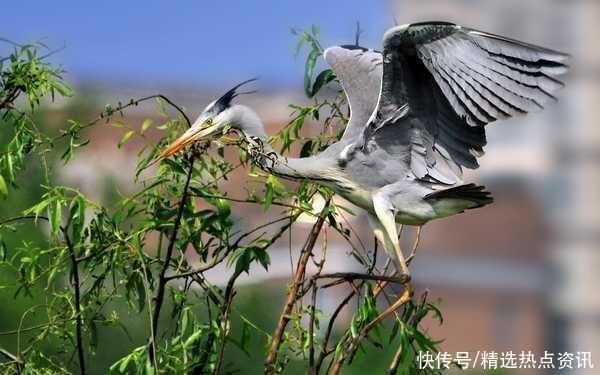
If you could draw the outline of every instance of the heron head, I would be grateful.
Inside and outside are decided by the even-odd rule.
[[[230,127],[237,127],[237,123],[236,118],[238,117],[236,107],[242,107],[233,105],[232,102],[237,95],[249,93],[236,91],[243,85],[256,80],[256,78],[252,78],[237,85],[228,91],[219,98],[208,105],[198,117],[187,131],[178,138],[162,152],[156,161],[169,157],[177,153],[187,146],[196,141],[204,139],[209,139],[214,136],[223,134]]]

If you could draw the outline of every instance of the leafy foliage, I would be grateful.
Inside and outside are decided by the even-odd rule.
[[[282,370],[293,361],[302,360],[318,372],[327,360],[330,367],[343,357],[359,353],[344,353],[350,340],[356,340],[379,314],[378,296],[383,289],[377,279],[340,279],[336,286],[346,281],[352,285],[352,293],[333,313],[316,309],[316,294],[324,287],[318,280],[326,260],[326,245],[319,253],[313,248],[322,228],[314,226],[303,250],[304,267],[309,258],[318,266],[316,276],[301,275],[289,298],[293,312],[283,318],[292,328],[283,327],[281,342],[235,308],[238,277],[259,267],[270,269],[269,248],[303,215],[318,218],[317,223],[347,240],[349,254],[366,268],[367,275],[386,275],[377,265],[377,249],[368,250],[355,244],[358,240],[343,216],[353,211],[334,202],[330,190],[308,183],[287,184],[256,167],[242,146],[235,161],[224,158],[221,147],[214,156],[210,144],[197,144],[180,157],[165,160],[151,173],[146,169],[166,145],[191,124],[183,109],[160,94],[106,106],[98,118],[86,123],[70,118],[58,134],[48,134],[35,120],[42,98],[71,97],[74,92],[62,81],[61,70],[48,65],[39,53],[41,45],[17,46],[1,63],[0,109],[5,137],[0,158],[0,198],[9,197],[18,186],[19,174],[31,160],[39,160],[45,181],[42,194],[33,206],[0,219],[0,264],[13,283],[1,286],[15,291],[14,298],[43,296],[43,304],[29,306],[15,330],[4,334],[19,337],[12,351],[1,349],[3,373],[84,373],[102,343],[98,332],[109,326],[130,334],[124,322],[129,313],[137,314],[144,323],[146,340],[139,342],[120,358],[114,358],[110,373],[221,373],[227,366],[226,345],[231,344],[248,354],[252,335],[267,336],[276,358],[267,371]],[[99,126],[111,126],[123,132],[116,146],[121,150],[133,139],[141,141],[134,180],[139,190],[108,204],[91,200],[77,189],[55,183],[50,157],[55,154],[67,165],[77,156],[75,151],[89,144],[85,130]],[[297,149],[302,157],[321,151],[341,136],[349,114],[342,93],[320,97],[321,90],[336,81],[330,69],[314,74],[322,52],[316,27],[308,32],[299,32],[298,51],[308,46],[304,83],[306,95],[314,101],[308,105],[292,105],[290,122],[269,140],[287,154]],[[437,344],[418,328],[430,311],[439,314],[438,308],[425,300],[404,306],[386,339],[382,323],[375,326],[375,339],[360,341],[360,348],[390,342],[401,346],[399,371],[414,374],[418,349],[435,351]],[[277,207],[282,217],[250,228],[241,228],[231,203],[257,205],[266,210]],[[2,239],[2,234],[19,231],[31,222],[47,231],[45,242],[26,241],[9,248]],[[245,197],[233,197],[222,193],[221,183],[241,167],[248,169],[249,188]],[[147,100],[156,102],[156,116],[134,125],[128,124],[123,112]],[[338,313],[353,299],[357,308],[348,327],[335,329]],[[225,286],[212,285],[204,273],[218,266],[229,271]],[[327,204],[316,213],[312,203],[318,196]],[[313,303],[305,308],[300,302],[313,291]],[[171,306],[167,325],[163,304]],[[161,136],[158,142],[149,135],[150,131]],[[239,321],[240,331],[232,330],[233,323]],[[27,325],[33,315],[40,323]],[[328,320],[326,333],[318,331]]]

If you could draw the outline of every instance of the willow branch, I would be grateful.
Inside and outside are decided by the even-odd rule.
[[[225,292],[224,299],[225,301],[221,307],[221,311],[219,319],[224,325],[228,324],[229,311],[233,298],[235,292],[234,288],[237,278],[241,275],[242,271],[240,270],[232,275],[228,281]],[[211,331],[208,337],[205,345],[205,349],[199,362],[199,366],[193,369],[192,374],[204,374],[204,368],[208,363],[208,358],[214,343],[216,336],[214,331]],[[292,216],[290,221],[281,227],[278,231],[262,248],[267,249],[285,233],[292,225],[301,213],[297,213]],[[214,374],[218,374],[223,358],[225,343],[225,329],[223,329],[221,337],[222,339],[217,359],[217,366]],[[195,273],[192,277],[198,276],[200,274]]]
[[[219,375],[223,361],[225,345],[226,341],[225,336],[228,329],[229,319],[229,315],[233,298],[235,293],[233,288],[236,280],[239,274],[237,274],[231,278],[227,286],[225,297],[225,304],[223,305],[223,309],[221,319],[221,338],[222,338],[216,364],[214,373]]]
[[[78,266],[75,250],[65,229],[62,229],[65,239],[71,261],[73,281],[76,315],[76,343],[80,372],[81,375],[85,375],[86,373],[84,353],[83,349],[82,328],[81,303],[81,290]]]
[[[310,310],[309,335],[309,368],[313,369],[315,362],[314,334],[314,328],[316,316],[316,311],[317,295],[318,289],[317,284],[313,281],[312,292],[312,296]],[[327,254],[328,244],[328,240],[327,231],[325,231],[324,235],[321,260],[317,263],[313,258],[313,262],[317,268],[316,275],[320,275],[322,271],[325,264]]]
[[[339,374],[344,363],[347,358],[352,358],[360,343],[366,338],[370,331],[382,321],[410,301],[412,297],[412,287],[409,282],[405,284],[405,288],[401,296],[394,304],[390,306],[376,318],[366,325],[355,338],[351,339],[346,349],[340,355],[334,364],[331,373],[335,375]]]
[[[310,373],[319,374],[322,364],[325,359],[334,350],[329,350],[327,349],[330,337],[334,327],[335,321],[343,308],[346,306],[356,293],[352,290],[340,303],[335,310],[332,315],[329,321],[327,329],[324,337],[322,341],[322,350],[319,356],[313,368]]]
[[[297,299],[298,293],[304,279],[306,267],[317,239],[327,216],[325,208],[319,216],[316,222],[313,226],[309,235],[301,251],[291,287],[288,296],[286,303],[279,319],[278,324],[274,333],[270,349],[265,361],[265,374],[271,374],[275,373],[275,366],[279,349],[281,345],[283,335],[290,318],[293,307]],[[329,200],[324,207],[328,208]]]
[[[166,274],[170,264],[182,219],[188,197],[190,181],[194,170],[194,157],[192,154],[189,161],[189,167],[178,210],[173,229],[166,252],[164,263],[159,275],[157,290],[153,299],[154,301],[154,309],[152,319],[152,328],[149,346],[149,351],[152,361],[154,358],[154,354],[156,351],[156,338],[158,334],[158,327],[161,309],[164,301],[165,288],[168,281]]]
[[[284,220],[289,220],[289,216],[284,217],[276,219],[260,225],[241,235],[238,238],[233,245],[234,246],[229,246],[227,250],[223,252],[223,254],[219,256],[214,258],[212,262],[207,265],[193,269],[183,272],[174,274],[166,277],[168,281],[175,279],[184,278],[196,275],[201,274],[215,267],[223,262],[231,252],[233,249],[237,248],[243,239],[246,238],[257,231],[266,227],[280,222]]]
[[[61,226],[60,229],[64,237],[66,245],[68,250],[71,263],[73,282],[76,316],[76,349],[78,357],[80,372],[82,375],[86,375],[85,359],[83,346],[82,329],[83,328],[81,308],[81,288],[77,257],[66,228]],[[6,219],[0,222],[0,226],[13,222],[23,220],[36,220],[40,219],[45,221],[49,221],[48,217],[37,215],[25,215]]]

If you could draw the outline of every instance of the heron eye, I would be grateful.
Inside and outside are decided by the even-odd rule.
[[[212,118],[208,118],[205,120],[205,124],[208,125],[212,125],[213,121],[213,119]]]

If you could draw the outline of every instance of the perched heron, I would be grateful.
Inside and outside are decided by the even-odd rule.
[[[430,220],[449,216],[492,203],[491,194],[473,183],[463,184],[462,168],[476,169],[486,143],[485,124],[542,109],[545,104],[556,99],[552,94],[564,85],[554,77],[567,72],[566,54],[503,37],[445,22],[426,22],[395,27],[385,32],[382,53],[355,45],[331,47],[324,51],[324,57],[341,83],[352,113],[342,138],[319,154],[304,158],[290,158],[279,155],[268,143],[263,124],[255,112],[246,106],[232,104],[240,84],[206,107],[193,126],[164,151],[158,159],[169,157],[196,140],[222,134],[226,127],[237,129],[247,142],[249,153],[262,169],[284,178],[308,180],[326,186],[352,203],[366,210],[373,232],[392,260],[400,274],[408,276],[409,272],[399,244],[397,223],[421,226]]]

